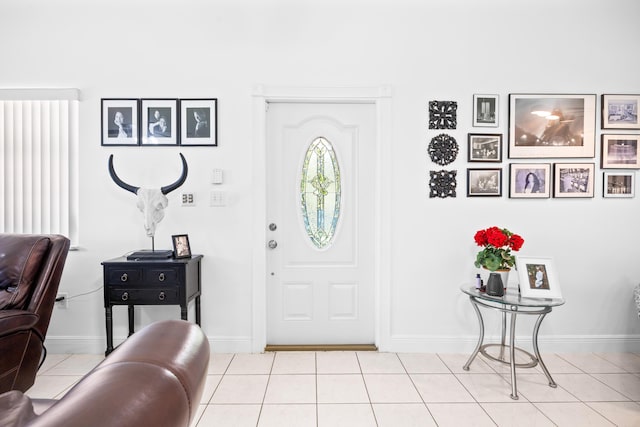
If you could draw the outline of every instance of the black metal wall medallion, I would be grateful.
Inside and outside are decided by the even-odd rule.
[[[457,172],[456,170],[449,171],[443,170],[438,171],[430,171],[430,183],[429,181],[430,192],[429,197],[432,198],[438,197],[442,198],[451,197],[456,197],[456,188],[457,184],[456,180]]]
[[[429,129],[456,129],[457,123],[457,102],[453,101],[429,101]]]
[[[456,141],[451,135],[441,134],[433,138],[429,144],[428,151],[431,160],[439,165],[444,166],[449,164],[456,160],[459,151],[459,147]]]

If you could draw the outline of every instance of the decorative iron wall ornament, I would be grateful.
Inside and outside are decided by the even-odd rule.
[[[429,197],[432,198],[438,197],[442,198],[451,197],[456,197],[456,188],[457,184],[456,180],[457,172],[456,170],[449,171],[443,170],[438,171],[430,171],[430,184],[429,182],[430,192]]]
[[[439,134],[430,141],[428,148],[428,152],[432,161],[439,165],[444,166],[449,164],[456,160],[459,151],[459,147],[456,141],[452,136],[445,134]]]
[[[457,123],[457,102],[453,101],[429,101],[429,129],[456,129]]]

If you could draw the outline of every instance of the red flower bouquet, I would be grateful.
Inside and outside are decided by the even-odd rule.
[[[486,229],[477,231],[474,237],[475,242],[478,246],[485,247],[477,255],[475,266],[479,268],[483,267],[491,271],[504,270],[508,270],[515,265],[515,257],[510,250],[519,251],[525,240],[520,236],[511,232],[505,228],[502,229],[494,226]]]

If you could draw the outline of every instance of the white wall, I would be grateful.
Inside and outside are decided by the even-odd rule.
[[[640,324],[632,300],[632,289],[640,280],[637,241],[640,237],[639,196],[633,199],[602,199],[602,172],[598,167],[594,199],[517,200],[506,197],[486,199],[466,197],[466,162],[466,133],[487,130],[470,127],[473,93],[498,93],[501,97],[499,132],[508,135],[507,104],[509,93],[640,93],[637,50],[640,39],[640,3],[635,0],[508,1],[504,0],[405,1],[181,0],[120,0],[100,1],[62,0],[4,0],[0,5],[0,87],[75,87],[81,89],[81,249],[70,254],[60,290],[75,296],[101,288],[101,261],[149,246],[132,195],[116,187],[107,174],[107,156],[115,154],[118,173],[127,181],[154,186],[173,181],[180,171],[178,152],[183,152],[191,169],[184,189],[200,197],[195,208],[180,208],[178,194],[170,194],[170,206],[156,233],[156,247],[170,247],[170,235],[188,232],[194,252],[204,254],[202,324],[216,351],[249,351],[252,332],[252,191],[252,155],[253,139],[252,92],[256,84],[275,86],[353,87],[390,85],[393,93],[392,117],[391,196],[391,273],[390,330],[385,351],[458,351],[472,348],[477,330],[475,316],[458,286],[475,275],[473,233],[492,224],[507,227],[525,237],[522,255],[554,257],[567,304],[550,314],[541,328],[541,350],[640,349]],[[100,147],[100,98],[213,97],[219,98],[219,148]],[[428,131],[428,100],[457,100],[459,128],[450,132],[464,149],[449,168],[458,170],[458,197],[449,199],[428,198],[428,170],[439,168],[429,160],[425,149],[436,131]],[[103,351],[105,346],[102,290],[71,299],[67,310],[55,309],[48,338],[52,351]],[[212,168],[224,168],[228,207],[212,209],[207,202]],[[136,309],[139,324],[179,314],[178,308],[143,307]],[[126,334],[125,309],[115,310],[115,336],[121,340]],[[487,333],[497,333],[497,316],[489,316]],[[519,335],[526,335],[529,319],[520,321]],[[509,159],[501,163],[507,178]]]

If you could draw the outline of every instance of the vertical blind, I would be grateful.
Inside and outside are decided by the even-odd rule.
[[[79,91],[75,89],[17,90],[0,90],[0,190],[0,232],[9,233],[61,234],[69,237],[73,246],[78,245],[78,181]]]

